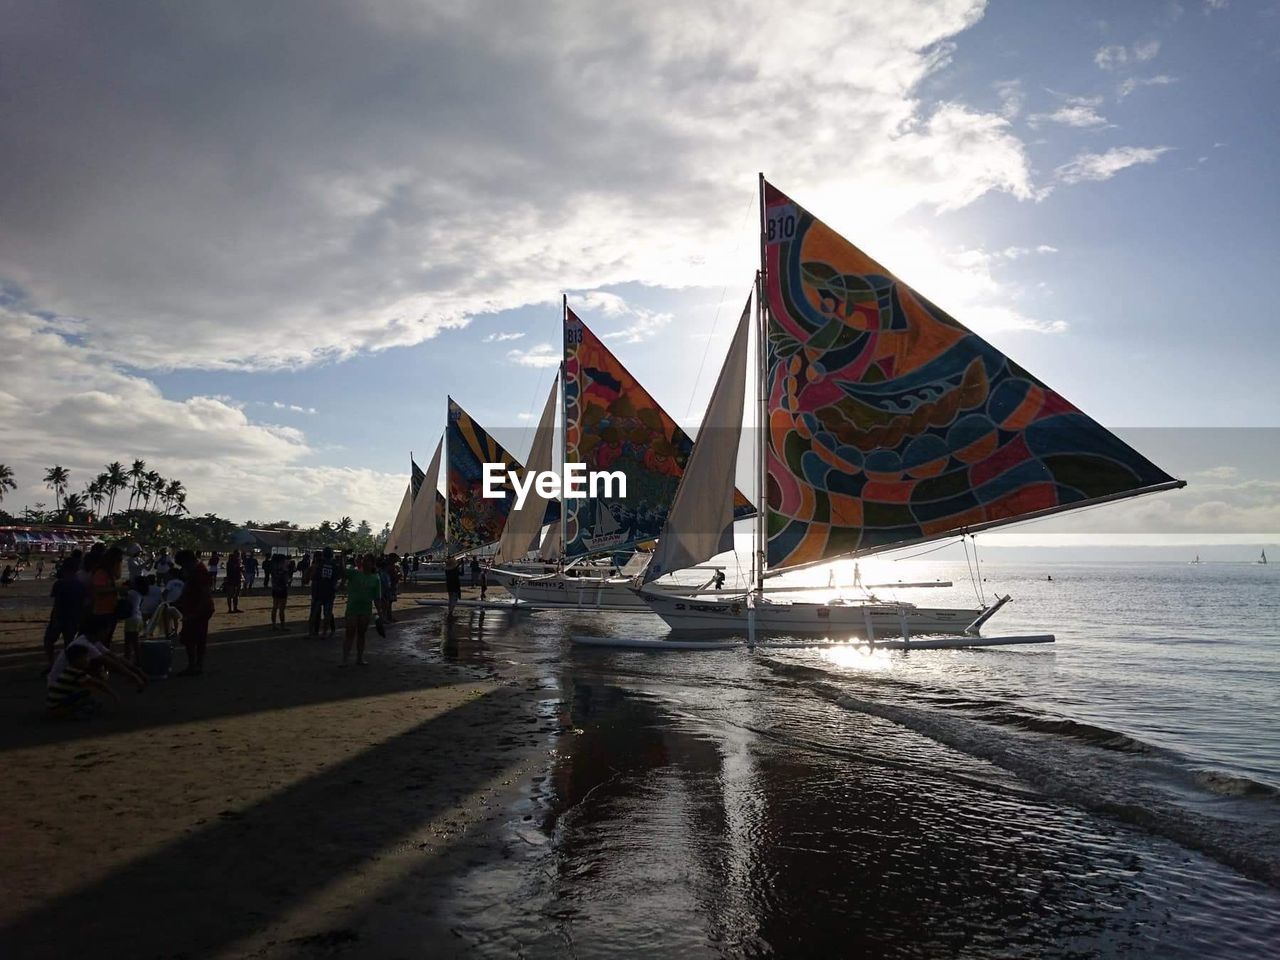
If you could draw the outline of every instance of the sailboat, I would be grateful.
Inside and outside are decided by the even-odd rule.
[[[565,359],[563,370],[565,461],[584,463],[588,470],[621,470],[628,478],[628,498],[612,500],[603,497],[564,500],[564,520],[547,533],[561,537],[555,549],[544,542],[540,553],[570,556],[569,563],[553,572],[533,576],[510,566],[531,548],[548,502],[531,490],[521,510],[511,512],[489,580],[505,588],[520,606],[531,608],[565,608],[645,612],[647,604],[630,589],[648,558],[638,552],[622,570],[590,562],[593,554],[629,549],[658,533],[692,442],[605,346],[567,306],[563,304]],[[551,468],[557,383],[553,383],[529,455],[530,470]],[[740,492],[733,491],[734,511],[748,516],[753,508]],[[657,583],[653,589],[687,591],[690,587]],[[703,586],[711,584],[714,568]]]
[[[411,556],[431,549],[440,535],[436,505],[438,476],[443,438],[437,445],[427,471],[422,471],[410,455],[410,478],[400,507],[384,547],[384,553]]]
[[[1194,559],[1191,563],[1191,565],[1198,565],[1202,563],[1198,554],[1197,554]]]
[[[767,493],[756,520],[753,589],[740,597],[716,601],[637,590],[675,632],[817,635],[839,640],[900,634],[911,648],[1053,641],[1052,635],[982,638],[977,631],[1010,598],[1006,595],[983,609],[934,613],[905,604],[788,602],[765,595],[764,579],[840,559],[966,536],[1005,524],[1184,486],[910,287],[760,176],[760,272],[757,278],[758,484]],[[703,424],[713,454],[694,449],[646,579],[715,554],[724,540],[706,519],[711,508],[725,521],[725,459],[736,454],[736,441]],[[741,414],[741,395],[727,391],[708,408],[707,425]],[[745,365],[747,326],[745,313],[720,378],[740,376],[730,364]],[[910,634],[937,632],[947,637],[909,640]]]
[[[1267,561],[1265,550],[1264,548],[1261,552],[1261,558],[1257,561],[1259,564],[1266,565]]]

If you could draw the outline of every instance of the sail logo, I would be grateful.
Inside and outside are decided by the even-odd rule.
[[[626,499],[627,477],[623,471],[589,471],[585,463],[565,463],[563,478],[554,471],[508,471],[505,463],[485,462],[483,466],[483,497],[490,499],[504,499],[509,489],[515,493],[514,509],[521,510],[530,491],[535,490],[540,497],[550,500],[562,497],[568,499],[600,498]]]

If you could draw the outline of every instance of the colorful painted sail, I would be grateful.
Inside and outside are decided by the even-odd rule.
[[[488,463],[504,463],[507,470],[522,470],[522,465],[468,415],[456,402],[449,398],[446,433],[447,461],[447,537],[449,553],[455,554],[492,544],[499,540],[514,500],[514,494],[505,483],[506,495],[503,499],[483,497],[483,464]]]
[[[926,299],[774,187],[764,183],[764,265],[768,314],[767,374],[768,566],[777,569],[818,562],[837,556],[881,550],[1147,492],[1183,485]]]
[[[446,497],[437,489],[435,495],[435,511],[437,536],[428,549],[434,551],[443,549],[445,545],[446,518],[447,514]]]
[[[627,497],[571,499],[565,500],[565,556],[576,557],[603,551],[623,550],[660,535],[693,442],[607,348],[574,313],[565,308],[563,391],[565,415],[565,463],[584,463],[588,471],[621,471],[627,477]],[[739,518],[753,514],[753,506],[740,491],[734,490],[734,517]]]

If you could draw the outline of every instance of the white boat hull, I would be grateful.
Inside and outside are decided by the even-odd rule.
[[[634,590],[634,582],[631,578],[591,576],[571,576],[561,573],[542,576],[529,576],[502,569],[493,569],[487,572],[490,583],[503,587],[515,600],[517,604],[541,608],[559,608],[635,612],[648,612],[648,606]],[[662,592],[670,590],[685,592],[689,587],[655,587],[651,585],[646,589]]]
[[[766,635],[821,636],[837,639],[897,636],[923,634],[961,634],[984,612],[977,608],[924,608],[908,604],[873,602],[827,603],[777,601],[764,598],[755,604],[755,630]],[[651,611],[659,616],[677,633],[746,633],[749,628],[747,599],[743,594],[721,600],[655,593],[647,589],[638,593]]]

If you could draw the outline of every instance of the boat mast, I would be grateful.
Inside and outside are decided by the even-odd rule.
[[[446,425],[443,455],[445,466],[446,483],[445,498],[444,552],[444,557],[446,561],[451,555],[451,514],[448,476],[449,452],[448,448],[449,422],[451,398],[447,397],[446,416]]]
[[[414,476],[414,462],[413,453],[411,449],[410,454],[410,535],[409,539],[410,549],[411,551],[416,544],[416,540],[414,534],[414,515],[413,503],[416,498],[413,486]]]
[[[757,370],[756,450],[757,465],[757,496],[753,556],[754,588],[758,597],[763,595],[765,556],[765,516],[767,496],[767,475],[766,434],[767,430],[766,361],[767,332],[765,298],[766,279],[765,274],[766,249],[764,179],[762,171],[758,176],[759,212],[759,241],[760,265],[756,279],[757,336],[756,362]]]
[[[565,334],[567,319],[567,294],[562,292],[562,322],[561,327],[562,357],[560,367],[560,382],[562,421],[560,453],[560,474],[563,484],[567,455],[567,390],[565,376]],[[560,549],[556,562],[557,568],[563,567],[565,554],[565,532],[567,524],[567,498],[562,495],[560,505],[559,533]]]

